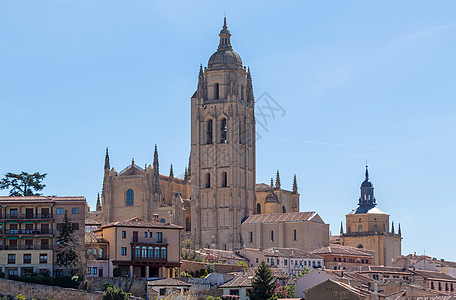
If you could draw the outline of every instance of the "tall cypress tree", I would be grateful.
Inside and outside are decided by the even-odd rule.
[[[252,289],[249,295],[249,300],[265,300],[269,299],[272,295],[275,285],[275,281],[270,267],[263,261],[259,266],[255,273],[255,277],[252,281]]]
[[[59,230],[59,236],[57,239],[57,259],[56,261],[59,266],[64,266],[66,270],[67,268],[76,265],[78,261],[78,254],[76,250],[76,243],[73,232],[72,224],[69,219],[67,209],[65,212],[62,226]]]

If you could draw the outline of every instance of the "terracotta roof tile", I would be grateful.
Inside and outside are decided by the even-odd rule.
[[[166,278],[164,279],[148,280],[147,283],[150,286],[180,286],[189,287],[192,285],[190,284],[176,279],[170,278]]]
[[[332,244],[330,246],[324,247],[311,251],[311,253],[319,255],[330,254],[347,255],[372,257],[374,255],[374,251],[347,246]]]
[[[268,223],[283,222],[294,222],[307,221],[311,221],[313,217],[317,215],[315,212],[293,212],[289,213],[285,213],[265,214],[258,214],[249,216],[242,224]]]
[[[148,222],[150,221],[145,221],[140,218],[136,217],[137,218],[133,218],[123,221],[117,221],[101,226],[100,229],[112,227],[135,227],[156,228],[180,229],[183,229],[183,227],[174,224],[168,223],[163,223],[156,221]]]
[[[269,248],[264,250],[263,253],[268,256],[282,257],[301,258],[311,258],[322,259],[324,258],[320,256],[300,249],[294,248],[280,248],[272,247],[274,248]]]

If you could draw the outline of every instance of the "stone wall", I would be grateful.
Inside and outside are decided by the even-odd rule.
[[[0,279],[0,293],[4,295],[9,295],[16,296],[21,294],[27,298],[32,298],[40,300],[49,300],[47,299],[64,300],[74,299],[83,300],[101,300],[103,292],[89,292],[81,290],[42,285],[38,284],[28,283],[4,279]]]
[[[133,296],[146,298],[147,289],[147,283],[146,278],[138,277],[128,278],[130,277],[95,277],[91,278],[87,278],[88,282],[87,289],[90,291],[100,291],[104,289],[104,284],[110,284],[122,289],[124,291],[131,293]]]
[[[198,262],[185,260],[181,260],[181,271],[191,272],[200,271],[201,269],[205,269],[208,264],[209,263]],[[243,266],[232,265],[226,264],[213,264],[215,267],[215,272],[217,273],[221,273],[238,272],[244,270]]]

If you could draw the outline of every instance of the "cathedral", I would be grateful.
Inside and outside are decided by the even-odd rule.
[[[133,161],[119,173],[110,166],[108,149],[106,149],[102,195],[98,197],[96,210],[89,213],[89,218],[104,224],[114,221],[139,217],[145,220],[159,219],[162,223],[173,223],[183,227],[183,237],[191,237],[196,248],[234,249],[244,246],[241,225],[249,216],[256,214],[275,214],[299,212],[299,196],[296,175],[293,180],[293,190],[289,191],[282,188],[278,170],[275,183],[271,178],[271,185],[263,183],[256,184],[255,109],[252,79],[250,69],[243,65],[241,57],[233,50],[225,17],[224,23],[219,35],[219,46],[209,59],[207,67],[200,66],[197,88],[191,99],[191,149],[189,165],[183,179],[176,178],[171,165],[169,176],[160,174],[159,167],[158,151],[156,146],[152,163],[141,168]],[[324,222],[320,219],[319,224]]]

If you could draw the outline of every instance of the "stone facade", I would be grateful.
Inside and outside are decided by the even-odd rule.
[[[376,200],[374,196],[374,189],[373,185],[370,181],[368,171],[366,165],[366,170],[365,179],[361,186],[361,195],[359,201],[359,207],[346,215],[346,232],[344,233],[341,226],[341,234],[340,238],[343,245],[367,249],[375,251],[375,264],[378,265],[392,266],[394,260],[401,255],[401,234],[400,223],[397,234],[395,231],[393,222],[390,229],[389,215],[376,207]]]
[[[191,98],[191,162],[192,238],[196,248],[214,248],[230,250],[241,246],[241,221],[254,213],[255,199],[255,124],[253,90],[250,72],[242,65],[242,61],[238,54],[233,51],[230,42],[230,33],[227,27],[225,18],[225,23],[220,33],[220,41],[218,49],[209,60],[207,68],[200,68],[197,90]]]
[[[272,177],[271,179],[271,186],[264,183],[256,184],[256,201],[255,214],[262,214],[285,213],[292,212],[299,212],[299,194],[297,191],[297,187],[296,176],[294,177],[293,186],[293,190],[289,191],[281,188],[280,178],[278,170],[277,173],[276,182],[274,186]]]
[[[188,178],[181,179],[174,177],[172,170],[169,176],[159,174],[159,167],[157,146],[155,148],[153,165],[149,165],[142,168],[135,164],[133,159],[132,163],[119,173],[114,168],[110,168],[110,164],[108,150],[106,151],[102,197],[102,203],[97,202],[97,210],[91,213],[89,218],[105,224],[119,220],[124,220],[136,217],[140,217],[145,220],[152,221],[154,215],[158,215],[161,221],[167,223],[171,223],[182,226],[189,232],[191,224],[190,207],[190,184]]]
[[[318,248],[329,245],[329,224],[325,224],[318,214],[314,212],[292,212],[294,213],[265,214],[249,216],[242,224],[242,235],[244,247],[250,248],[265,249],[274,247],[285,248],[297,248],[306,251],[311,251]]]

